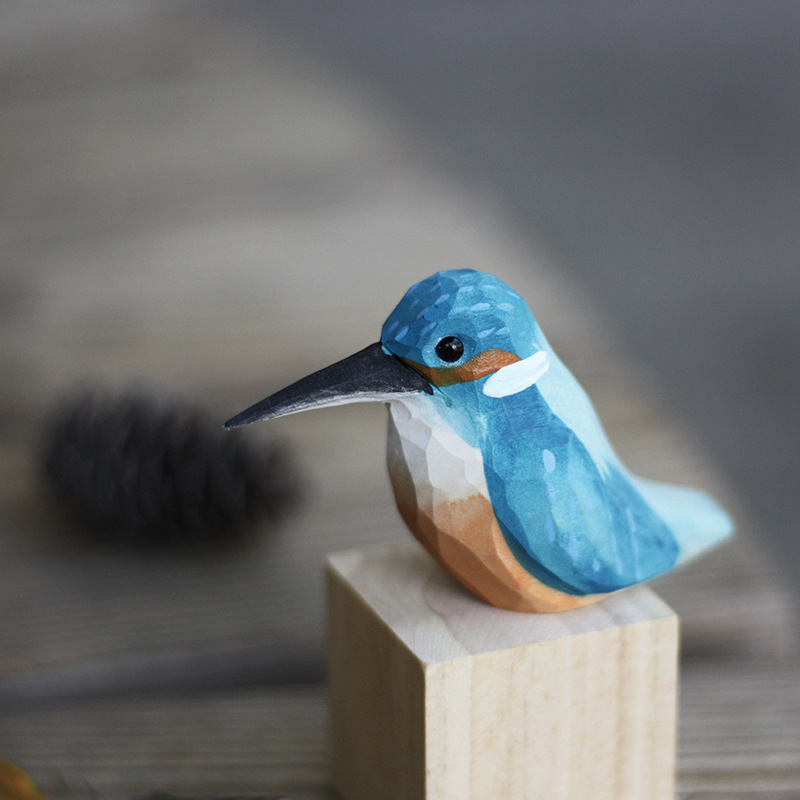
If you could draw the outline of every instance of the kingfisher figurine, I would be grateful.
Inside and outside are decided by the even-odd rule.
[[[575,608],[674,568],[726,539],[733,529],[728,515],[712,498],[695,489],[646,480],[629,473],[613,450],[587,394],[550,347],[523,298],[497,277],[473,270],[442,271],[412,286],[385,322],[380,341],[271,395],[226,422],[229,428],[318,407],[365,401],[386,402],[389,413],[387,463],[398,511],[411,532],[464,587],[491,605],[518,611],[549,612]]]

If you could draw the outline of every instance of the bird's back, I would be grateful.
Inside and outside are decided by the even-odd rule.
[[[501,401],[503,409],[485,414],[484,466],[493,507],[512,551],[527,570],[549,585],[574,594],[604,593],[632,585],[669,569],[679,560],[680,545],[670,525],[646,499],[618,462],[597,461],[574,432],[551,411],[535,386]]]

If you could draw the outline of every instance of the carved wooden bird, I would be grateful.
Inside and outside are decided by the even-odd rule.
[[[383,326],[380,342],[307,377],[252,406],[225,423],[228,428],[316,407],[361,401],[386,401],[389,411],[388,466],[399,512],[412,533],[459,582],[487,603],[511,610],[544,612],[575,608],[670,569],[727,538],[733,529],[728,515],[713,499],[698,490],[646,480],[630,474],[614,452],[586,393],[552,350],[523,298],[495,276],[471,270],[440,272],[410,288]]]

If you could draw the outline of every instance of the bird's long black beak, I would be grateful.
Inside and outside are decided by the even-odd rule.
[[[228,429],[313,408],[363,401],[386,401],[397,395],[424,392],[431,394],[433,390],[429,382],[397,357],[385,353],[380,341],[346,358],[303,378],[248,408],[227,421],[224,427]]]

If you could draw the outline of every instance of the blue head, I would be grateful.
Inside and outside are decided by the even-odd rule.
[[[540,348],[537,342],[541,335],[533,315],[520,295],[496,277],[473,270],[452,270],[440,272],[412,286],[387,319],[382,329],[381,340],[385,348],[396,356],[423,366],[437,375],[461,368],[480,353],[494,349],[512,353],[524,359]],[[461,347],[443,346],[437,353],[437,345],[450,336],[460,340]]]
[[[382,326],[381,342],[302,380],[246,410],[228,423],[229,427],[324,405],[365,400],[391,400],[407,394],[426,395],[434,401],[461,407],[469,415],[488,398],[505,397],[533,384],[549,366],[547,344],[524,299],[515,291],[491,274],[470,270],[442,271],[412,286]]]
[[[497,379],[490,385],[488,378],[499,370],[521,362],[526,363],[509,371],[524,383],[525,375],[532,377],[546,365],[546,342],[531,312],[522,297],[499,279],[489,274],[472,270],[442,271],[412,286],[386,321],[382,330],[381,341],[386,351],[399,358],[428,379],[445,397],[476,398],[487,395],[496,397],[506,393]]]

